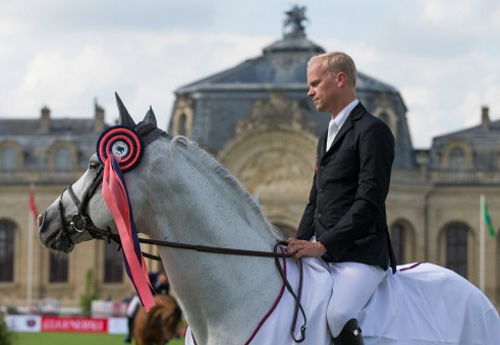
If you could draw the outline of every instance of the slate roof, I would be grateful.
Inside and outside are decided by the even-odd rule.
[[[0,133],[3,137],[12,135],[13,136],[18,136],[22,135],[31,136],[34,134],[43,135],[57,135],[70,133],[71,135],[82,136],[93,134],[94,119],[90,118],[83,119],[67,118],[60,118],[56,119],[50,119],[50,129],[47,131],[40,130],[40,119],[0,119]]]
[[[486,140],[491,141],[497,144],[500,144],[500,120],[496,120],[491,122],[486,129],[482,124],[475,126],[459,130],[445,134],[434,137],[433,140],[436,143],[443,141],[458,140],[465,140],[469,142],[480,141]]]
[[[218,91],[242,89],[249,90],[277,88],[307,90],[306,67],[309,57],[326,52],[323,48],[306,38],[306,34],[298,36],[285,35],[284,38],[264,48],[261,56],[249,59],[229,69],[178,88],[176,94],[206,91]],[[398,93],[397,89],[389,85],[358,71],[357,89],[379,92]]]
[[[78,166],[76,168],[84,170],[88,163],[88,159],[95,151],[95,146],[100,133],[95,131],[95,119],[91,117],[89,118],[53,118],[47,117],[44,122],[43,117],[27,119],[16,119],[10,118],[4,119],[0,119],[0,143],[5,142],[12,142],[19,146],[23,153],[24,170],[33,171],[44,171],[48,169],[47,165],[49,150],[56,142],[68,142],[75,148],[77,155],[76,159]],[[108,128],[108,124],[103,124],[104,128]],[[49,126],[44,129],[44,123]]]
[[[500,146],[500,120],[490,121],[487,114],[485,119],[483,114],[483,123],[478,125],[434,137],[430,151],[430,158],[429,167],[434,170],[439,170],[441,167],[443,149],[448,145],[460,142],[465,143],[472,149],[473,157],[474,169],[482,171],[491,171],[497,169],[496,163],[498,149]],[[487,108],[482,110],[488,112]]]

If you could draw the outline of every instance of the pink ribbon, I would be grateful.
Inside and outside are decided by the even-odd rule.
[[[104,175],[102,186],[102,195],[115,221],[119,234],[122,246],[124,262],[127,273],[134,286],[144,308],[147,312],[155,304],[151,288],[152,288],[144,258],[141,251],[128,197],[128,194],[122,172],[114,156],[110,154],[105,162]]]

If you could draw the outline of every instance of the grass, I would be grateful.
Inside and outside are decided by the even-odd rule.
[[[45,333],[15,333],[13,339],[13,345],[123,345],[124,335],[114,335],[94,333],[69,333],[47,332]],[[174,339],[167,344],[170,345],[184,345],[184,339]]]

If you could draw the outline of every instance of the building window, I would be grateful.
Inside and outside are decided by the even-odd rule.
[[[378,115],[378,116],[382,121],[388,125],[390,125],[389,116],[387,113],[384,112]]]
[[[401,263],[405,262],[405,232],[403,226],[399,223],[395,223],[397,224],[392,225],[390,232],[390,237],[396,260],[397,263]]]
[[[15,226],[12,222],[3,220],[0,223],[0,282],[12,282],[14,275],[14,253],[13,255],[14,247],[14,234]]]
[[[18,169],[17,152],[13,148],[7,147],[9,148],[4,148],[2,151],[1,159],[2,165],[2,170],[5,171],[14,171]]]
[[[393,134],[395,142],[398,143],[399,137],[397,128],[398,120],[398,116],[395,112],[393,108],[387,104],[381,104],[380,104],[378,108],[374,110],[374,114],[387,125]],[[384,101],[381,102],[386,103],[388,100]]]
[[[466,170],[466,159],[465,154],[463,149],[459,147],[455,147],[450,151],[449,156],[449,166],[451,170]]]
[[[446,267],[456,272],[465,278],[467,278],[468,248],[468,232],[467,227],[463,224],[457,223],[449,226],[445,229],[446,243]]]
[[[117,250],[117,246],[113,243],[107,243],[104,247],[105,266],[104,271],[104,283],[121,283],[123,280],[123,263],[122,252]]]
[[[67,148],[63,147],[56,150],[54,159],[55,165],[55,170],[58,171],[69,171],[71,168],[71,157],[70,150]]]
[[[178,135],[185,136],[187,136],[187,115],[183,113],[179,115],[178,120]]]
[[[50,269],[49,276],[49,283],[64,283],[68,282],[68,257],[58,254],[50,252],[50,260],[49,265]]]

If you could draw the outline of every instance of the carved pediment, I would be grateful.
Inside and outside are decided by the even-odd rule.
[[[239,121],[236,127],[236,134],[238,135],[249,132],[274,129],[285,129],[290,130],[305,131],[310,133],[314,133],[315,125],[313,121],[307,121],[300,110],[298,101],[294,100],[288,100],[284,99],[283,91],[271,91],[269,99],[255,101],[252,111],[250,116]]]
[[[311,176],[313,170],[310,165],[297,158],[297,152],[287,150],[284,144],[284,147],[265,151],[260,151],[259,154],[252,157],[244,164],[238,176],[242,183],[255,192],[259,189],[272,189],[275,193],[294,194],[299,188],[302,193],[307,193]]]

